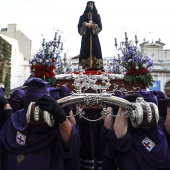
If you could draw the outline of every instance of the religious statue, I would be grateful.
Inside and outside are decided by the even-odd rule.
[[[86,8],[83,14],[83,15],[80,16],[78,26],[78,31],[81,36],[82,36],[80,52],[79,61],[79,66],[81,66],[86,70],[102,70],[103,68],[103,63],[101,47],[99,39],[98,34],[102,29],[101,17],[100,17],[93,1],[88,1],[87,4]]]

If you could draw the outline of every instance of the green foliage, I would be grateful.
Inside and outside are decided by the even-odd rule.
[[[139,82],[143,83],[148,87],[149,86],[153,86],[153,82],[154,82],[152,75],[148,72],[146,74],[136,75],[124,75],[124,80],[129,83],[134,83]]]
[[[5,89],[6,98],[7,97],[9,97],[10,91],[10,81],[11,75],[9,71],[6,75],[5,84],[4,83]]]
[[[44,79],[51,84],[49,85],[51,86],[55,86],[56,88],[57,83],[57,79],[54,77],[52,77],[48,79]]]
[[[154,64],[152,60],[146,55],[141,52],[140,48],[139,48],[136,46],[129,46],[131,45],[127,46],[125,50],[123,50],[121,55],[118,56],[118,58],[114,57],[113,60],[114,64],[113,71],[122,70],[122,72],[124,75],[124,80],[129,83],[134,83],[138,82],[143,83],[147,86],[152,86],[154,81],[151,74],[152,69],[154,66]]]
[[[11,81],[10,83],[11,71],[11,51],[12,47],[11,44],[10,44],[1,37],[0,38],[0,68],[2,64],[5,60],[7,63],[7,67],[5,80],[4,84],[6,96],[8,96],[10,92],[10,87]],[[2,74],[0,77],[0,81],[2,81]]]

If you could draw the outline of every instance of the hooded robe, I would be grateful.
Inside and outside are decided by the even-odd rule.
[[[57,127],[42,128],[38,127],[27,127],[26,116],[24,109],[22,110],[15,112],[3,126],[0,132],[1,150],[0,154],[3,155],[0,160],[0,162],[3,162],[2,167],[6,170],[16,169],[17,170],[57,170],[64,170],[64,160],[73,159],[72,165],[71,163],[69,167],[71,169],[79,169],[79,160],[74,160],[73,158],[78,154],[79,146],[80,148],[80,143],[78,134],[77,130],[73,125],[72,127],[71,142],[71,146],[69,150],[65,150],[63,146],[61,137],[59,131]]]

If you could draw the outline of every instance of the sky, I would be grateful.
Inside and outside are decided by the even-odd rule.
[[[6,28],[8,24],[17,24],[22,32],[32,40],[33,48],[33,53],[36,53],[41,46],[43,36],[48,41],[52,40],[56,30],[61,30],[62,35],[61,36],[64,43],[64,48],[63,53],[66,52],[68,58],[79,55],[81,40],[81,36],[79,35],[77,27],[80,15],[82,15],[85,9],[87,1],[83,0],[13,0],[0,0],[0,28]],[[94,0],[95,4],[99,14],[100,14],[103,28],[99,35],[103,57],[111,57],[116,56],[118,52],[114,45],[114,39],[117,38],[118,43],[124,40],[125,33],[126,31],[129,39],[135,41],[135,35],[137,35],[139,42],[139,44],[142,43],[144,38],[148,41],[156,41],[160,38],[162,43],[166,44],[163,49],[170,49],[170,0],[106,0]]]

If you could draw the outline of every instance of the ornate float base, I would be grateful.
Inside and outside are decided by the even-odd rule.
[[[123,95],[128,94],[132,94],[137,92],[141,89],[146,89],[146,88],[145,84],[137,82],[138,83],[133,83],[131,84],[126,82],[122,79],[112,79],[111,78],[110,83],[111,84],[108,90],[109,92],[113,92],[115,94],[121,94]],[[60,87],[63,85],[66,85],[71,91],[75,92],[74,81],[74,79],[57,79],[57,86]],[[97,80],[97,85],[102,84],[102,80]],[[89,88],[87,92],[92,92],[95,90],[90,89]]]

